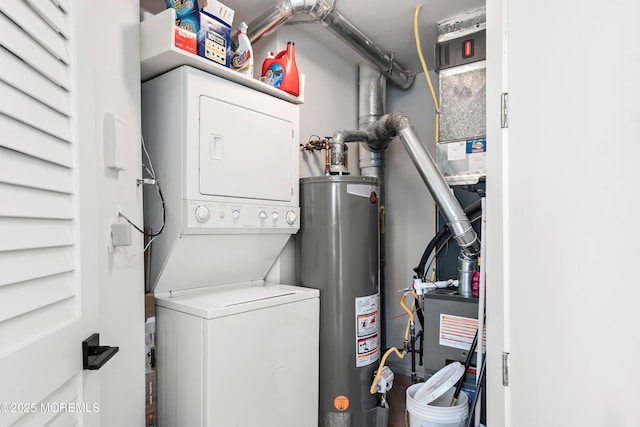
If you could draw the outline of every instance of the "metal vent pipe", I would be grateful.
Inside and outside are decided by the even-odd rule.
[[[480,242],[466,215],[436,165],[433,159],[420,140],[410,120],[404,113],[396,112],[383,116],[368,127],[365,131],[359,130],[355,131],[341,130],[335,132],[333,137],[348,141],[361,139],[374,151],[384,150],[393,139],[398,136],[435,201],[440,208],[453,237],[461,249],[458,268],[460,275],[458,292],[465,297],[472,297],[472,277],[475,270],[480,249]]]
[[[359,167],[361,176],[377,177],[379,185],[379,199],[378,197],[380,215],[379,240],[379,276],[380,308],[381,318],[385,320],[385,291],[386,247],[385,228],[386,206],[385,157],[385,150],[373,151],[364,143],[359,143]],[[358,126],[360,130],[365,130],[384,115],[386,103],[386,79],[381,72],[367,61],[359,63],[359,117]],[[385,322],[380,323],[380,342],[381,348],[386,348],[386,331]]]
[[[376,44],[351,23],[335,9],[335,0],[277,0],[276,4],[262,13],[248,24],[247,35],[252,43],[269,34],[291,19],[294,15],[307,14],[316,21],[322,23],[327,29],[377,67],[385,76],[402,89],[407,89],[412,86],[415,79],[415,72],[411,70],[406,70],[390,55],[381,50]]]
[[[359,67],[359,119],[358,126],[361,130],[365,129],[384,115],[386,102],[386,80],[382,73],[367,62],[360,62]],[[384,171],[385,167],[384,150],[373,150],[369,148],[367,144],[362,143],[359,147],[359,166],[361,175],[366,176],[375,176],[380,180],[384,180]]]

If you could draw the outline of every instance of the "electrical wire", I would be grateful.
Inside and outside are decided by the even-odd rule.
[[[152,163],[145,144],[144,137],[141,136],[141,142],[143,150],[147,158],[149,164],[149,168],[147,168],[143,160],[143,167],[146,169],[153,179],[156,179],[155,171],[154,171]]]
[[[158,231],[154,233],[148,233],[139,227],[123,213],[119,212],[118,216],[124,218],[132,227],[145,236],[151,238],[149,242],[144,246],[143,253],[147,250],[155,238],[163,232],[166,222],[166,210],[165,201],[149,155],[145,144],[144,137],[141,136],[141,143],[143,151],[147,159],[149,166],[146,165],[143,159],[142,165],[143,169],[148,173],[155,186],[157,195],[161,202],[162,210],[162,222]]]
[[[418,27],[418,19],[421,7],[422,6],[417,6],[415,11],[414,18],[414,34],[416,45],[417,52],[433,99],[434,104],[435,108],[436,118],[435,128],[436,126],[435,136],[435,140],[436,144],[439,143],[440,136],[439,134],[440,118],[440,114],[439,105],[435,91],[431,80],[426,62],[422,53],[421,43],[420,38]]]
[[[155,182],[155,186],[162,205],[162,223],[160,228],[157,232],[153,233],[148,233],[140,228],[124,214],[120,212],[118,215],[122,217],[139,232],[143,234],[144,236],[154,238],[160,235],[163,231],[165,226],[166,220],[166,214],[165,203],[163,195],[157,180]],[[144,248],[148,247],[148,245]]]
[[[440,141],[440,111],[439,104],[430,76],[427,65],[422,52],[420,35],[419,32],[419,25],[418,25],[421,6],[417,6],[414,15],[414,35],[416,46],[416,48],[427,83],[428,84],[435,108],[435,142],[437,145]],[[436,205],[434,201],[433,205],[434,207],[434,226],[436,221]],[[435,281],[435,264],[434,266],[431,281]]]

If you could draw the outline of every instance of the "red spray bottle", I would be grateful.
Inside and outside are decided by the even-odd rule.
[[[287,43],[287,49],[279,53],[274,57],[268,57],[264,60],[262,68],[262,81],[287,92],[295,96],[299,96],[299,76],[295,58],[295,44],[291,41]]]

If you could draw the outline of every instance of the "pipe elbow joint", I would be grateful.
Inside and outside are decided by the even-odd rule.
[[[286,8],[291,10],[293,15],[301,14],[302,13],[310,15],[315,20],[321,21],[332,11],[336,0],[281,0],[281,4],[287,3]]]
[[[401,112],[396,112],[383,115],[380,119],[370,125],[367,131],[368,135],[368,147],[374,151],[382,151],[386,149],[388,145],[402,130],[412,126],[410,121],[407,115]]]
[[[344,143],[346,139],[344,131],[338,130],[340,131],[335,131],[331,138],[332,143]]]
[[[466,246],[462,247],[462,252],[469,258],[477,259],[479,257],[480,251],[480,243],[477,237],[474,232],[474,240]]]
[[[393,128],[395,128],[397,133],[399,133],[404,130],[413,127],[410,118],[405,113],[401,112],[395,112],[390,114],[388,120]]]

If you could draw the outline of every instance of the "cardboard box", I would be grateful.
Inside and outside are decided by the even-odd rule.
[[[231,55],[230,42],[230,33],[231,27],[221,20],[215,17],[210,15],[203,11],[200,14],[200,31],[198,39],[198,55],[224,66],[229,67]]]
[[[165,0],[165,4],[167,8],[172,8],[176,10],[176,15],[178,18],[190,15],[191,14],[200,10],[197,0]]]
[[[145,417],[145,427],[155,427],[157,424],[157,381],[156,372],[152,372],[145,375],[145,404],[146,408]]]
[[[233,25],[233,22],[235,11],[220,2],[216,0],[207,0],[205,4],[202,9],[203,12],[218,19],[230,27]]]
[[[197,35],[200,29],[200,18],[198,0],[165,0],[166,7],[174,9],[176,14],[175,26],[183,31],[176,30],[175,35],[176,47],[192,53],[197,53]]]
[[[144,300],[145,308],[145,321],[150,318],[155,316],[155,300],[154,293],[152,292],[148,292],[146,293],[145,294],[145,302]]]
[[[176,13],[176,26],[193,33],[197,35],[200,28],[199,12],[200,8],[197,0],[165,0],[166,7],[174,9]]]
[[[184,50],[197,56],[197,35],[192,32],[176,26],[175,28],[174,41],[176,47],[180,49]]]
[[[145,427],[154,427],[157,423],[157,384],[155,364],[155,298],[153,292],[147,292],[144,299],[145,309],[145,403]]]

